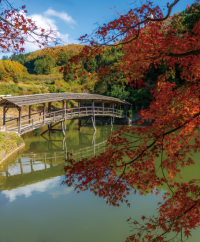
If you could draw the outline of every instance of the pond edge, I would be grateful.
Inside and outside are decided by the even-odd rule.
[[[12,155],[18,150],[24,147],[25,145],[24,141],[20,146],[16,148],[10,153],[0,161],[0,163],[1,165],[4,161],[5,163],[5,161],[8,157]]]

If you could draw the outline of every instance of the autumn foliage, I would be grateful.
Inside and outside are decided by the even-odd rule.
[[[0,81],[3,82],[9,82],[9,81],[17,83],[27,76],[28,74],[26,67],[25,67],[17,62],[8,60],[0,60]]]
[[[53,42],[57,44],[59,40],[57,37],[57,31],[51,28],[48,30],[43,29],[37,26],[35,22],[31,19],[26,17],[27,10],[25,10],[25,5],[20,8],[22,9],[16,9],[7,1],[2,0],[1,5],[4,1],[8,8],[3,11],[0,16],[0,47],[2,52],[14,52],[12,53],[24,52],[25,50],[23,46],[25,42],[29,42],[33,43],[37,45],[41,48],[49,45],[49,42]]]
[[[85,35],[80,38],[83,42],[88,43],[79,54],[71,58],[71,63],[75,63],[78,71],[80,62],[84,60],[88,62],[92,58],[102,52],[109,45],[117,48],[121,47],[122,54],[121,65],[117,66],[119,72],[123,72],[128,82],[135,87],[143,87],[145,74],[152,63],[158,67],[163,61],[168,68],[164,74],[159,75],[157,83],[153,90],[153,100],[148,109],[140,111],[142,117],[140,124],[146,121],[154,121],[152,126],[140,127],[127,127],[123,126],[108,139],[106,151],[99,156],[77,162],[69,157],[65,168],[66,174],[64,183],[75,186],[75,190],[84,191],[89,189],[100,196],[107,199],[107,203],[114,206],[119,206],[121,202],[126,202],[129,207],[127,196],[133,191],[141,195],[145,193],[152,193],[155,188],[166,183],[170,192],[163,195],[164,202],[158,205],[158,216],[148,219],[143,215],[144,224],[139,226],[139,232],[127,238],[126,242],[135,241],[167,241],[166,236],[171,230],[179,235],[182,242],[182,232],[186,237],[190,236],[191,230],[199,226],[200,216],[200,197],[199,180],[192,180],[187,183],[175,182],[174,177],[181,177],[180,168],[194,164],[192,154],[198,152],[200,147],[200,139],[198,132],[200,125],[200,111],[199,107],[200,93],[200,55],[200,23],[198,19],[193,24],[191,32],[187,27],[180,33],[180,27],[178,34],[177,25],[164,25],[164,21],[169,17],[172,9],[180,0],[175,0],[171,5],[167,4],[168,13],[164,18],[160,7],[152,7],[153,3],[149,1],[140,8],[131,9],[126,15],[120,15],[119,18],[97,29],[94,35],[89,37]],[[181,68],[180,83],[178,87],[175,82],[169,82],[169,77],[176,74],[174,69],[177,65]],[[110,73],[112,66],[100,66],[98,74],[99,79]],[[158,177],[154,159],[159,157],[160,161],[159,169],[163,172],[163,177]],[[191,6],[187,6],[187,11],[195,11],[199,6],[197,1]],[[71,73],[70,64],[64,68],[66,73]],[[168,175],[164,175],[165,170]],[[137,225],[137,221],[132,222]],[[163,229],[158,233],[158,229]]]

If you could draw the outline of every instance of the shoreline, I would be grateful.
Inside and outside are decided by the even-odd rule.
[[[0,165],[5,162],[7,158],[8,158],[16,152],[23,148],[25,145],[24,141],[23,140],[17,133],[11,132],[0,132]]]
[[[0,161],[0,165],[2,165],[2,163],[6,161],[6,159],[10,157],[12,154],[13,156],[16,151],[17,153],[17,151],[25,146],[25,143],[22,144],[22,145],[18,147],[13,151],[10,153],[4,158],[2,158],[4,159]]]

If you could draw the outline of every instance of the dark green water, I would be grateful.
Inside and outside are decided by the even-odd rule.
[[[104,144],[111,129],[111,126],[97,126],[97,130],[95,136],[93,128],[81,128],[80,133],[77,129],[77,121],[68,123],[68,128],[65,139],[63,140],[62,132],[54,132],[50,136],[46,133],[43,137],[39,134],[46,129],[44,128],[25,135],[24,134],[25,148],[21,153],[7,161],[3,169],[5,178],[0,185],[0,242],[124,242],[126,238],[133,233],[126,220],[130,217],[140,221],[142,215],[151,216],[156,214],[157,203],[162,200],[163,190],[159,196],[154,195],[140,196],[138,194],[129,196],[130,208],[123,204],[119,207],[112,207],[107,205],[105,199],[95,196],[92,192],[88,191],[77,194],[72,187],[68,187],[64,185],[60,185],[64,178],[62,170],[64,163],[64,159],[66,150],[74,153],[76,159],[101,153],[104,149]],[[185,179],[197,178],[199,175],[199,157],[196,155],[195,160],[197,164],[195,169],[190,168],[184,169]],[[199,241],[200,230],[196,230],[188,241]]]

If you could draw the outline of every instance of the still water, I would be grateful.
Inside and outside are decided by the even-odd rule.
[[[45,129],[45,127],[24,135],[25,147],[23,151],[7,160],[2,171],[5,178],[0,184],[0,242],[124,242],[127,237],[132,234],[130,225],[125,221],[130,217],[139,221],[142,215],[151,216],[156,214],[157,203],[162,201],[162,195],[165,191],[161,189],[161,194],[157,196],[148,194],[147,196],[140,196],[136,194],[129,196],[130,208],[123,204],[119,207],[112,207],[108,205],[104,199],[94,195],[91,191],[77,193],[72,188],[65,185],[60,185],[64,179],[63,170],[64,162],[66,151],[73,153],[75,159],[97,155],[104,151],[105,147],[105,143],[112,128],[110,125],[104,126],[98,126],[95,135],[92,127],[83,127],[80,132],[77,129],[77,121],[71,121],[67,126],[66,136],[64,140],[61,132],[47,133],[42,136],[40,135]],[[188,241],[199,241],[200,230],[196,230]],[[118,127],[114,125],[114,130]]]

